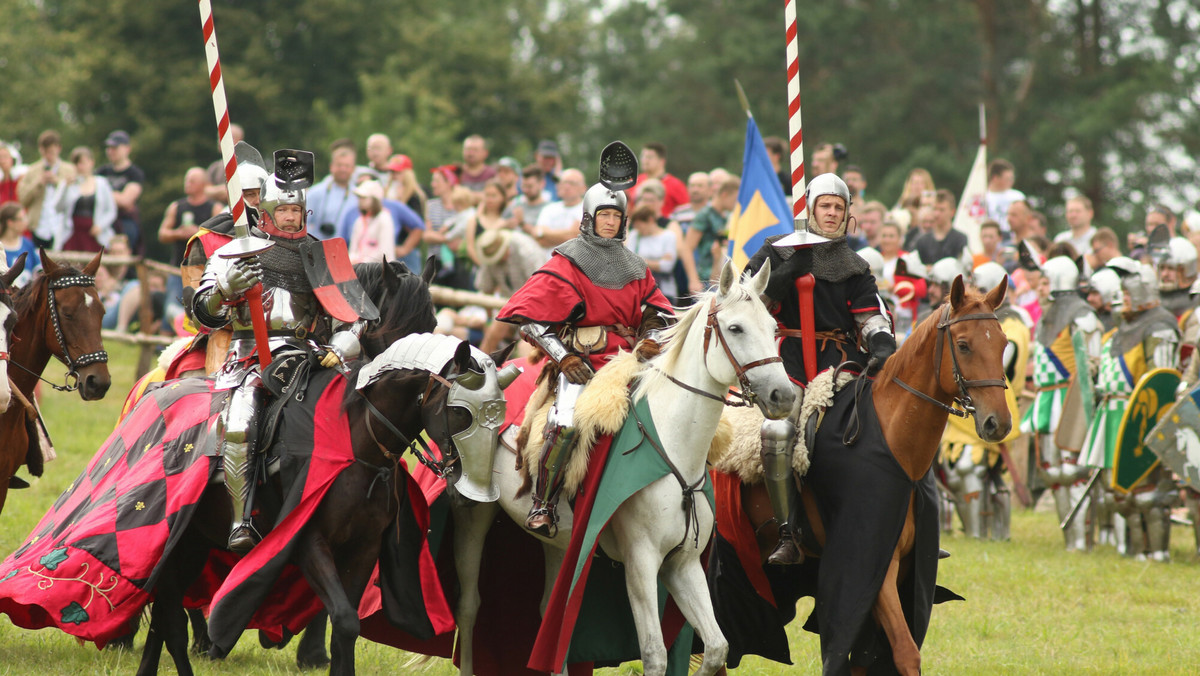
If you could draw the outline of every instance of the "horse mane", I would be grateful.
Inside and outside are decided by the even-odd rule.
[[[651,362],[656,368],[642,370],[637,387],[634,393],[634,398],[648,396],[657,388],[669,382],[662,374],[673,373],[677,367],[685,338],[696,323],[706,321],[711,302],[719,294],[715,291],[709,291],[695,296],[695,303],[679,317],[677,322],[663,332],[663,343],[665,347],[660,355],[654,358]],[[726,302],[739,302],[756,299],[742,284],[734,284],[726,296]]]
[[[364,353],[368,358],[376,356],[395,340],[410,334],[432,332],[436,326],[436,321],[433,301],[427,286],[420,276],[412,273],[401,261],[388,262],[399,279],[398,287],[392,292],[388,291],[382,262],[359,263],[354,266],[355,272],[368,297],[373,301],[380,312],[380,319],[362,335],[360,340],[363,345]]]
[[[933,347],[929,341],[934,340],[943,307],[950,301],[948,297],[922,321],[898,349],[885,363],[875,381],[877,385],[885,382],[889,382],[898,374],[927,367],[927,361],[931,356],[926,352]],[[985,296],[971,288],[965,288],[963,302],[959,310],[965,312],[977,305],[985,303]],[[929,349],[923,349],[929,344]]]

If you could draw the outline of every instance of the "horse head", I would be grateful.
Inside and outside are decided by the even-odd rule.
[[[11,403],[11,391],[7,371],[9,356],[9,338],[16,324],[17,315],[14,309],[11,293],[12,283],[24,270],[27,253],[22,253],[10,268],[0,276],[0,412],[6,411]]]
[[[944,393],[958,400],[969,410],[973,410],[977,434],[984,442],[995,443],[1002,441],[1011,430],[1012,420],[1005,394],[1006,385],[1003,358],[1007,339],[994,312],[1003,302],[1007,289],[1007,279],[1002,279],[998,285],[985,295],[967,292],[961,275],[952,283],[949,301],[942,311],[936,327],[939,332],[937,343],[940,354],[935,366],[939,386]],[[939,350],[943,343],[947,349]]]
[[[772,419],[782,419],[791,412],[796,396],[795,388],[787,376],[779,356],[775,340],[776,323],[761,299],[771,271],[768,260],[756,274],[745,273],[740,281],[728,262],[723,269],[717,291],[701,297],[696,306],[682,318],[680,324],[692,324],[687,337],[703,335],[703,364],[712,380],[724,387],[739,383],[742,391],[756,401],[765,416]]]
[[[98,252],[82,271],[56,262],[42,249],[43,278],[36,284],[44,284],[46,296],[40,319],[47,339],[46,344],[52,353],[68,367],[67,380],[74,379],[83,400],[102,400],[111,384],[111,379],[107,365],[108,354],[104,349],[101,334],[104,306],[95,287],[95,276],[99,268],[103,252]]]

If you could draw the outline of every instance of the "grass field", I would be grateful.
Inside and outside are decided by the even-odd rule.
[[[953,556],[942,564],[940,582],[966,597],[967,601],[936,606],[924,653],[925,674],[1193,674],[1200,664],[1200,566],[1193,560],[1191,531],[1176,525],[1173,534],[1173,564],[1160,564],[1122,559],[1110,547],[1088,554],[1066,554],[1051,514],[1022,511],[1014,514],[1012,543],[980,543],[957,536],[942,540]],[[88,460],[110,430],[133,379],[134,350],[112,345],[114,384],[104,402],[82,403],[77,394],[43,393],[44,412],[60,456],[30,490],[11,492],[0,523],[0,552],[11,553]],[[14,627],[5,616],[0,618],[0,674],[127,674],[136,671],[139,655],[84,646],[57,630],[27,631]],[[197,674],[280,674],[296,672],[293,648],[263,652],[249,634],[224,663],[195,662]],[[457,673],[446,660],[423,661],[388,647],[359,640],[356,658],[361,674]],[[794,667],[747,658],[735,673],[759,675],[819,672],[817,637],[801,632],[798,621],[790,627]],[[636,664],[603,673],[640,673]],[[61,366],[52,362],[47,377],[57,380]],[[165,656],[161,673],[176,673]],[[806,599],[798,617],[805,618],[812,602]]]

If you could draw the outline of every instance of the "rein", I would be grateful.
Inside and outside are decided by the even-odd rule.
[[[681,507],[685,513],[685,529],[681,542],[671,549],[663,559],[666,560],[676,553],[682,550],[690,534],[697,549],[699,548],[699,519],[696,506],[695,493],[702,490],[708,477],[707,472],[703,472],[698,480],[694,484],[689,484],[680,471],[661,446],[654,439],[648,432],[638,414],[635,406],[630,406],[630,412],[634,417],[643,440],[651,446],[665,463],[681,488],[683,498]],[[627,454],[640,447],[639,444],[625,454]]]
[[[912,387],[897,377],[892,377],[893,381],[907,391],[955,416],[965,419],[976,412],[973,402],[968,390],[977,387],[1000,387],[1006,390],[1008,386],[1004,379],[986,379],[968,380],[963,378],[957,358],[957,350],[950,348],[954,379],[960,394],[953,399],[961,406],[961,410],[947,405]],[[974,313],[950,319],[950,304],[946,304],[937,325],[935,368],[935,381],[940,383],[940,372],[944,341],[950,326],[957,323],[975,320],[997,320],[995,313]]]
[[[359,390],[354,390],[365,404],[371,416],[367,419],[366,427],[369,434],[384,456],[393,462],[399,462],[404,452],[411,449],[417,459],[442,479],[457,460],[453,458],[448,462],[436,459],[428,445],[419,435],[414,441],[402,432]],[[371,422],[371,417],[383,424],[386,429],[400,440],[403,449],[398,453],[393,453],[378,439]],[[429,372],[430,378],[423,393],[418,400],[418,406],[428,399],[434,383],[439,383],[449,388],[453,383],[438,374]]]
[[[718,306],[715,297],[711,299],[704,334],[703,353],[706,358],[711,339],[714,334],[734,369],[740,386],[740,391],[730,389],[728,394],[740,400],[731,402],[724,397],[712,394],[686,384],[656,367],[653,369],[673,383],[689,392],[720,402],[727,406],[748,407],[756,404],[757,398],[752,389],[747,373],[751,369],[768,364],[782,362],[782,358],[778,355],[758,360],[742,365],[732,352],[722,332],[716,317],[722,308]]]
[[[47,304],[56,339],[62,349],[63,356],[54,355],[68,367],[63,386],[58,385],[46,379],[39,374],[13,360],[13,364],[46,383],[56,391],[69,392],[78,390],[78,369],[97,363],[108,363],[108,353],[104,350],[83,354],[72,361],[62,329],[62,325],[55,294],[56,290],[72,287],[95,288],[95,278],[87,275],[77,274],[50,280],[48,284]],[[4,359],[8,358],[6,353]]]

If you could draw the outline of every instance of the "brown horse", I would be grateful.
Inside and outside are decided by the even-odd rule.
[[[101,334],[104,306],[95,287],[95,277],[103,253],[98,253],[81,271],[69,265],[57,263],[41,250],[43,274],[24,288],[16,292],[13,299],[17,320],[10,337],[10,380],[17,388],[22,405],[13,406],[0,417],[0,438],[6,440],[0,458],[0,512],[3,508],[12,477],[22,465],[27,465],[32,476],[41,476],[43,459],[36,434],[38,421],[32,407],[35,386],[52,356],[63,362],[67,369],[64,386],[52,385],[55,389],[78,390],[84,401],[98,400],[104,397],[111,383]]]
[[[920,535],[931,535],[935,553],[937,529],[927,534],[919,530],[916,509],[919,495],[936,455],[939,442],[954,402],[974,414],[977,433],[986,441],[1003,439],[1013,424],[1005,399],[1002,355],[1006,340],[994,312],[1003,300],[1008,285],[1004,281],[985,296],[966,290],[960,276],[952,285],[949,301],[922,323],[883,368],[872,385],[870,401],[891,456],[912,485],[903,524],[889,560],[879,562],[883,576],[869,613],[884,631],[896,670],[903,675],[920,673],[919,642],[927,626],[918,621],[910,628],[898,589],[914,569],[914,548]],[[810,469],[800,496],[809,527],[803,544],[807,557],[821,557],[834,533],[827,529],[829,486],[814,480]],[[766,490],[761,483],[753,486],[742,485],[741,506],[755,532],[761,561],[765,561],[778,539]],[[821,626],[824,673],[868,673],[860,658],[852,668],[850,650],[837,651],[827,641],[825,625]],[[842,590],[832,591],[829,599],[819,576],[839,574],[819,567],[820,560],[803,565],[804,573],[819,569],[817,585],[801,586],[797,596],[816,592],[818,617],[822,617],[822,604],[836,603]],[[819,454],[838,455],[840,449],[830,446],[830,431],[842,444],[849,434],[844,428],[818,433],[813,456],[814,468]],[[875,633],[848,627],[856,657]],[[793,575],[791,569],[769,566],[768,576]],[[873,503],[859,491],[850,500]],[[926,602],[933,603],[933,587],[928,585]],[[865,534],[853,533],[849,536],[863,538]],[[822,431],[831,426],[827,418]]]

